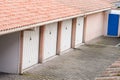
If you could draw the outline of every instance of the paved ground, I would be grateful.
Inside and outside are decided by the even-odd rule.
[[[88,42],[88,44],[93,44],[104,45],[111,46],[115,46],[120,43],[120,38],[114,37],[107,37],[101,36],[103,37],[100,37],[96,39],[95,39],[92,41]]]
[[[41,64],[26,72],[22,75],[18,76],[20,75],[3,74],[0,74],[0,80],[94,80],[95,77],[100,75],[105,69],[120,57],[120,48],[114,47],[104,46],[91,44],[89,45],[85,45],[75,49],[73,51],[67,52],[68,53],[62,55],[47,62],[41,65]]]

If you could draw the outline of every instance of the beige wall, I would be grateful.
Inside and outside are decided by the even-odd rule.
[[[103,26],[104,22],[104,13],[102,12],[98,13],[89,15],[86,17],[85,28],[85,32],[84,39],[85,37],[85,42],[87,42],[100,36],[104,34],[104,24]]]

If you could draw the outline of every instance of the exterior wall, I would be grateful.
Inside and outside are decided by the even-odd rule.
[[[87,42],[98,37],[103,35],[104,33],[104,13],[102,12],[94,14],[93,14],[86,16],[87,18],[86,17],[85,28],[85,32],[84,39],[85,37],[84,41]]]
[[[16,73],[20,72],[18,71],[19,67],[19,56],[20,48],[19,50],[20,46],[19,44],[20,40],[20,36],[19,32],[15,33],[14,33],[6,35],[0,36],[0,72],[12,73]]]

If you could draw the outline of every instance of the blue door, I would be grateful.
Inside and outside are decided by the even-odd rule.
[[[115,14],[109,14],[108,25],[108,30],[107,35],[110,36],[118,36],[118,32],[119,20],[119,15]]]

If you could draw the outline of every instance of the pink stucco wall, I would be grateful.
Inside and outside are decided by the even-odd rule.
[[[102,12],[94,14],[92,14],[87,16],[86,20],[86,24],[84,25],[86,25],[85,32],[85,37],[84,35],[85,39],[85,42],[87,42],[100,36],[104,34],[104,25],[103,27],[104,21],[104,13]]]

